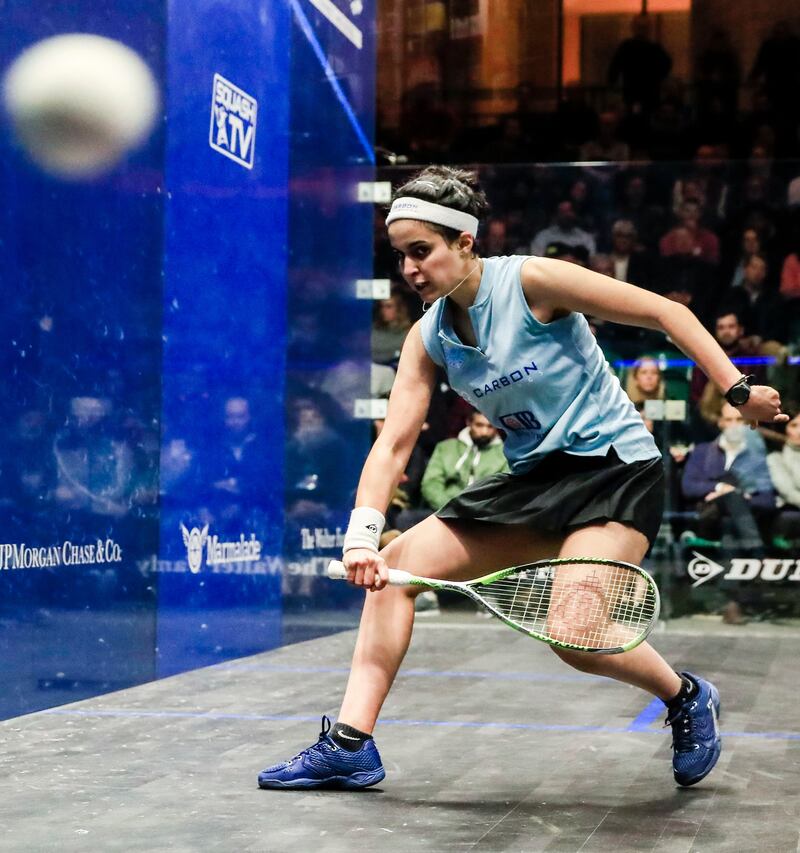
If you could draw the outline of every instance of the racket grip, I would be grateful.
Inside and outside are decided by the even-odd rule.
[[[329,564],[327,570],[327,575],[329,579],[336,580],[347,580],[347,572],[342,562],[333,560]],[[408,585],[414,576],[403,570],[389,569],[389,583],[393,585]]]
[[[327,570],[327,575],[330,580],[347,580],[347,572],[342,562],[333,560],[329,564]]]

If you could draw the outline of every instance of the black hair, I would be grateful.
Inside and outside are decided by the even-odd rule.
[[[392,201],[400,197],[416,198],[445,206],[475,216],[481,222],[489,215],[490,207],[487,198],[480,186],[475,172],[444,166],[429,166],[416,174],[407,182],[395,190]],[[433,223],[425,223],[433,230],[441,234],[448,243],[454,243],[462,233],[455,229]]]
[[[547,244],[544,255],[550,257],[558,259],[569,256],[574,258],[581,265],[588,266],[590,258],[588,249],[582,245],[572,245],[561,242],[555,242]]]
[[[731,315],[735,316],[738,325],[742,326],[742,319],[740,315],[740,310],[737,306],[723,303],[714,313],[714,323],[724,317]]]

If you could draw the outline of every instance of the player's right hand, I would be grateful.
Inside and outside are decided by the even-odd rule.
[[[343,556],[342,561],[348,573],[348,581],[353,584],[374,591],[384,588],[388,583],[388,568],[383,558],[378,554],[366,548],[355,548],[347,551]]]
[[[778,391],[769,386],[753,385],[748,402],[740,406],[739,410],[745,422],[749,422],[752,429],[756,428],[759,421],[764,422],[785,422],[789,421],[789,416],[781,411],[781,399]]]

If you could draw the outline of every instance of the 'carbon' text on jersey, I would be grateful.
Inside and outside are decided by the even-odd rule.
[[[477,388],[472,389],[475,396],[479,398],[512,385],[522,380],[531,373],[538,371],[535,362],[531,361],[531,363],[513,371],[509,374],[493,379],[485,384],[483,389]]]

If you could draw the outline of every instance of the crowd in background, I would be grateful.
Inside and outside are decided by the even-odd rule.
[[[789,21],[777,22],[762,43],[750,68],[746,68],[725,30],[715,29],[697,54],[690,81],[673,74],[673,59],[652,34],[652,22],[646,14],[632,20],[631,35],[617,46],[607,70],[607,87],[600,90],[570,82],[563,88],[556,109],[543,109],[535,88],[524,82],[514,90],[515,107],[491,124],[465,116],[462,105],[471,99],[453,93],[449,99],[437,83],[420,83],[405,93],[398,129],[384,126],[379,115],[377,140],[387,162],[430,163],[494,162],[499,163],[597,161],[671,161],[688,159],[701,144],[718,147],[725,158],[744,159],[763,155],[785,158],[800,157],[800,109],[796,96],[800,75],[800,38]]]

